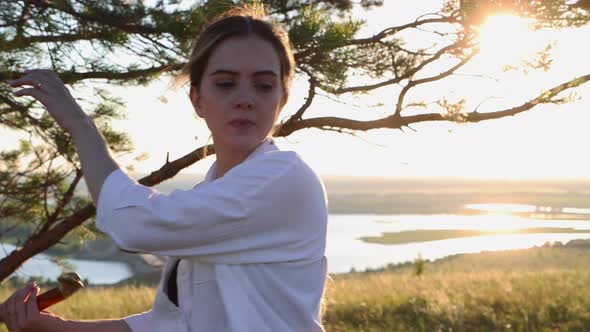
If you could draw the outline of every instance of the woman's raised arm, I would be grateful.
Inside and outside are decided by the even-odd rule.
[[[13,87],[32,86],[15,92],[14,96],[30,96],[41,102],[50,114],[62,128],[70,134],[76,146],[84,175],[85,180],[96,207],[98,205],[98,197],[104,180],[115,170],[119,167],[111,156],[109,148],[104,139],[90,118],[83,111],[71,95],[67,88],[55,72],[48,70],[26,70],[24,76],[7,82]]]

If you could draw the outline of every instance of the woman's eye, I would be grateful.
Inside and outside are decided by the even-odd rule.
[[[254,86],[258,89],[262,91],[268,91],[272,90],[273,86],[272,84],[266,83],[258,83]]]
[[[233,87],[234,85],[234,83],[232,82],[217,82],[215,85],[220,88],[223,89],[228,89]]]

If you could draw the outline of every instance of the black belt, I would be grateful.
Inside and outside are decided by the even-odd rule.
[[[178,308],[178,300],[177,277],[177,271],[180,260],[180,258],[175,264],[171,272],[167,282],[168,296],[171,302],[175,304]]]

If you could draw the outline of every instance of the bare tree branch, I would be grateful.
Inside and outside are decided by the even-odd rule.
[[[443,121],[452,122],[449,118],[442,114],[438,113],[430,113],[408,116],[400,116],[395,114],[384,118],[368,121],[364,121],[335,117],[326,117],[306,119],[291,123],[289,126],[284,126],[279,135],[286,136],[298,130],[309,128],[344,128],[354,130],[360,130],[364,131],[381,128],[398,129],[413,123],[432,121]],[[519,106],[504,110],[486,113],[472,112],[465,115],[464,119],[468,122],[478,122],[486,120],[496,119],[515,115],[522,112],[527,111],[540,104],[551,102],[551,98],[568,89],[582,85],[590,80],[590,74],[571,80],[555,87]]]

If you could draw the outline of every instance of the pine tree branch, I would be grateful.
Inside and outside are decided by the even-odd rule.
[[[67,84],[71,84],[88,79],[104,79],[118,81],[126,81],[156,75],[161,73],[178,71],[183,67],[184,63],[174,63],[158,66],[154,66],[142,69],[130,70],[123,72],[101,71],[90,71],[84,72],[66,71],[59,73],[59,75],[63,82]],[[8,72],[0,72],[0,81],[3,80],[12,79],[24,75],[20,72],[10,71]]]
[[[371,44],[378,42],[405,29],[416,28],[422,25],[436,23],[458,23],[457,18],[453,17],[444,17],[442,18],[437,18],[418,20],[414,22],[407,24],[394,27],[389,27],[370,37],[366,38],[352,39],[344,43],[337,46],[337,48],[352,46]],[[295,57],[297,61],[305,58],[319,51],[319,48],[309,48],[295,53]]]
[[[442,121],[451,122],[451,120],[443,114],[437,113],[429,113],[409,116],[401,116],[394,114],[390,116],[375,120],[367,121],[362,121],[344,118],[334,117],[325,117],[306,119],[292,123],[288,126],[284,126],[280,132],[280,136],[287,136],[294,132],[302,129],[311,128],[321,129],[324,128],[338,128],[367,131],[373,129],[387,128],[392,129],[399,129],[414,123],[437,121]],[[542,104],[553,103],[552,99],[560,93],[568,89],[580,86],[590,80],[590,74],[570,80],[567,82],[554,87],[527,102],[515,107],[503,110],[485,113],[480,113],[475,111],[465,114],[464,121],[469,122],[478,122],[488,120],[497,119],[518,114],[529,110],[538,105]]]
[[[24,2],[23,8],[16,27],[16,32],[15,39],[20,39],[23,37],[24,27],[27,18],[29,14],[29,11],[30,3],[26,2],[25,4]]]
[[[85,13],[77,12],[67,0],[55,0],[46,4],[45,1],[42,6],[52,8],[66,13],[82,22],[89,22],[98,23],[101,25],[113,27],[125,32],[133,34],[160,34],[163,32],[156,27],[151,25],[129,23],[130,19],[129,18],[119,17],[116,15],[96,15]],[[133,17],[132,20],[138,20],[138,17]]]
[[[476,49],[454,66],[438,75],[433,76],[426,78],[415,80],[410,80],[403,88],[398,96],[398,99],[394,115],[398,116],[402,113],[404,99],[408,91],[418,85],[429,83],[435,81],[437,81],[449,76],[469,62],[479,51]]]
[[[396,84],[406,79],[410,78],[429,64],[434,62],[446,54],[453,50],[459,49],[465,46],[469,39],[465,40],[462,40],[453,44],[445,46],[438,51],[431,57],[423,61],[416,67],[397,77],[377,83],[373,84],[357,86],[353,86],[336,89],[331,89],[320,84],[319,87],[336,95],[354,92],[364,92],[390,85]]]
[[[13,39],[3,44],[2,49],[3,52],[22,49],[38,43],[61,43],[92,40],[102,40],[112,35],[112,32],[102,31],[97,31],[93,32],[89,32],[54,35],[39,35],[24,37],[15,36]]]
[[[287,124],[291,122],[296,121],[301,119],[304,113],[311,105],[316,94],[317,81],[315,77],[309,73],[310,72],[305,71],[309,78],[308,80],[309,84],[308,91],[308,95],[305,100],[305,103],[284,123]]]
[[[46,221],[40,229],[36,231],[34,236],[37,236],[45,232],[53,225],[54,225],[66,206],[70,201],[73,197],[76,188],[79,182],[83,178],[83,173],[81,169],[76,169],[76,175],[74,179],[68,188],[64,196],[59,202],[57,206],[53,212],[50,217],[48,217]]]
[[[355,39],[349,41],[346,45],[356,45],[371,44],[379,41],[392,35],[404,30],[412,28],[417,28],[424,25],[428,24],[439,23],[459,23],[458,18],[451,16],[447,16],[449,17],[436,18],[417,20],[411,23],[406,24],[394,27],[390,27],[385,29],[371,37],[367,38]]]

